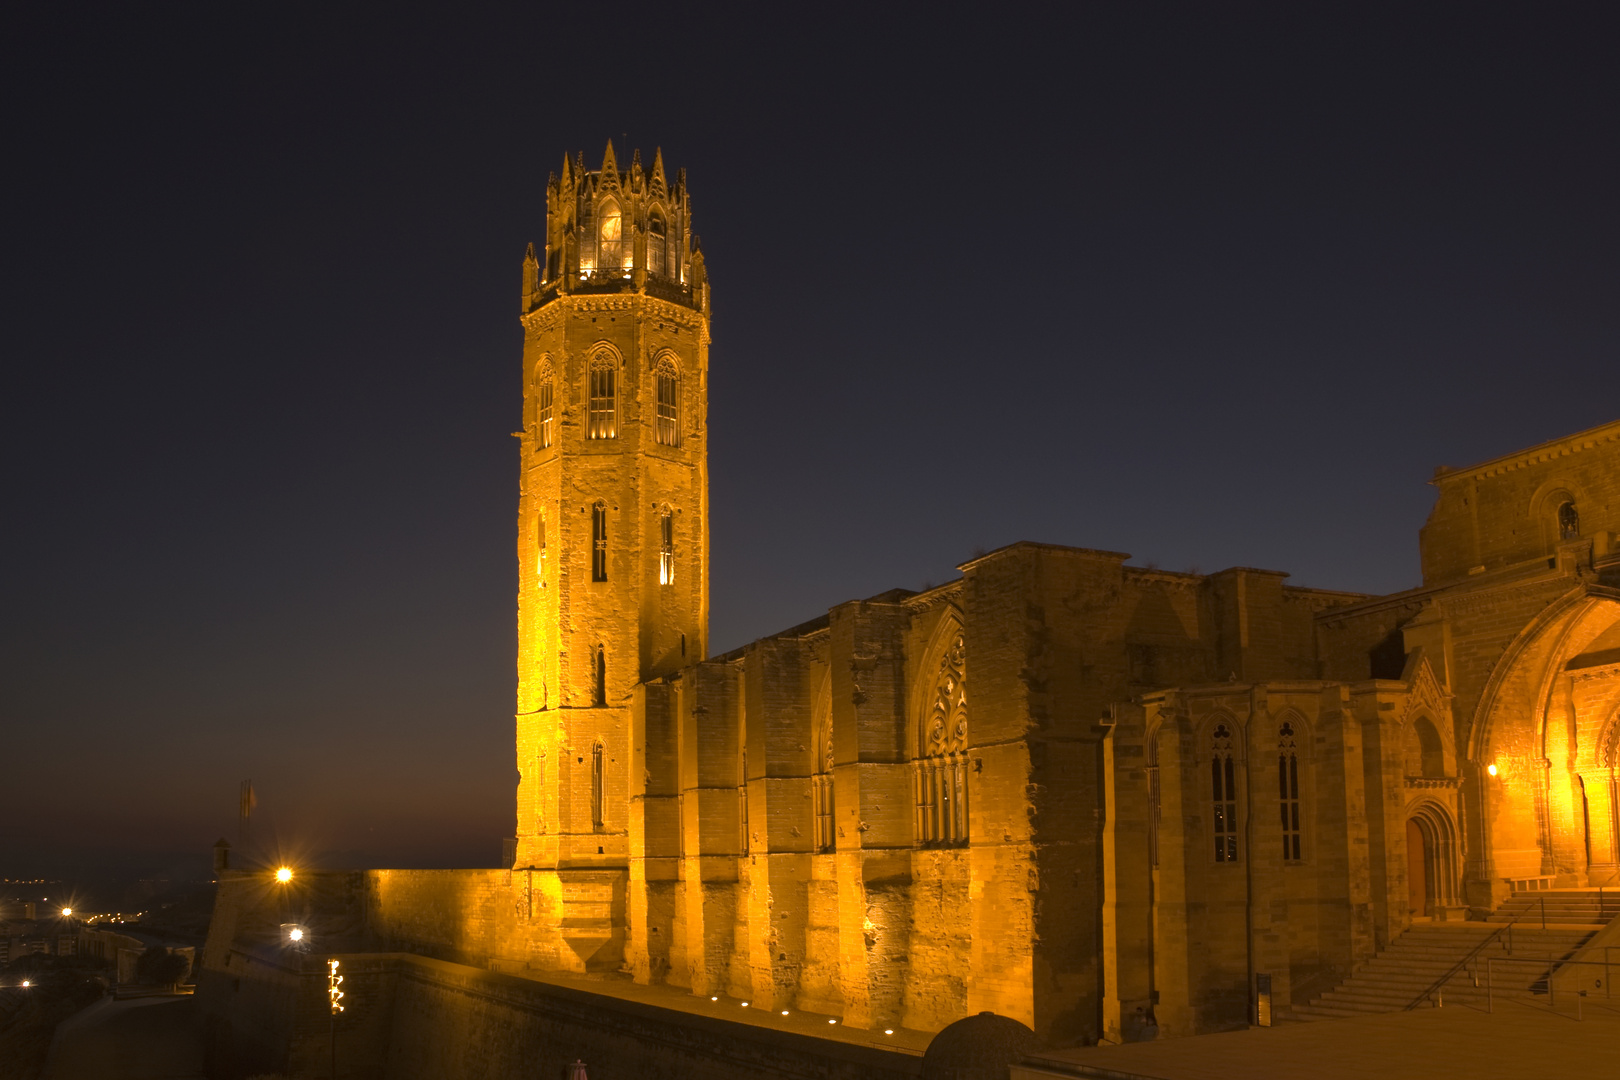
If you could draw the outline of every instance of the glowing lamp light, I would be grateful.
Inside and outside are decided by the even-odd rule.
[[[711,1001],[717,1002],[718,1000],[718,996],[711,996]]]
[[[782,1010],[781,1015],[785,1016],[789,1015],[789,1011],[787,1010]]]
[[[64,917],[71,917],[73,910],[71,907],[63,907],[60,914]]]
[[[893,1035],[895,1030],[891,1029],[886,1029],[885,1032],[886,1035]]]
[[[1498,774],[1498,768],[1496,764],[1492,763],[1487,766],[1487,774],[1494,777]]]
[[[302,928],[295,927],[289,931],[289,939],[294,942],[302,941],[304,934]]]
[[[838,1021],[835,1019],[830,1019],[827,1021],[829,1025],[835,1025]]]
[[[745,1002],[741,1002],[741,1007],[745,1008],[749,1007],[749,1002],[743,1001]]]
[[[22,988],[28,988],[31,986],[31,982],[28,980],[23,980],[21,984]]]
[[[278,883],[288,883],[292,878],[292,871],[289,867],[283,866],[276,870],[274,877]]]

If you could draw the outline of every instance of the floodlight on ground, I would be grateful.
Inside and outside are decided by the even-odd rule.
[[[1498,768],[1496,764],[1492,763],[1487,766],[1487,774],[1494,777],[1498,774]]]

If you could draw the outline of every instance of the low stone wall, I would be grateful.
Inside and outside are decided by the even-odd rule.
[[[660,1080],[812,1080],[899,1080],[920,1075],[920,1057],[672,1010],[424,957],[398,953],[339,955],[346,1009],[334,1025],[326,1008],[326,955],[289,955],[233,949],[224,970],[208,971],[199,989],[209,1020],[211,1076],[233,1078],[269,1069],[297,1078],[329,1077],[334,1041],[338,1076],[347,1080],[497,1080],[511,1077],[566,1078],[569,1063],[584,1059],[594,1080],[629,1078]]]

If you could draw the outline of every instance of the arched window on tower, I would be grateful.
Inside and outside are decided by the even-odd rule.
[[[599,740],[593,743],[591,767],[591,807],[593,828],[600,831],[604,825],[605,754],[603,743]]]
[[[662,217],[655,211],[649,215],[647,235],[647,269],[650,274],[661,276],[666,275],[667,249],[666,227]]]
[[[535,412],[535,432],[537,449],[545,449],[552,446],[554,429],[554,371],[551,363],[548,359],[543,361],[536,372],[534,390]]]
[[[659,361],[656,370],[656,442],[661,445],[680,446],[680,385],[679,372],[675,362],[666,356]]]
[[[673,515],[672,508],[667,505],[661,508],[659,515],[659,538],[660,548],[659,579],[661,585],[671,585],[675,581]]]
[[[1557,508],[1557,522],[1560,541],[1568,541],[1577,539],[1581,536],[1578,510],[1573,500],[1564,500]]]
[[[960,632],[942,657],[930,706],[919,727],[918,759],[913,767],[916,809],[915,828],[919,843],[931,846],[951,846],[967,844],[967,706],[965,692],[965,644]]]
[[[599,501],[592,507],[592,549],[591,554],[592,582],[606,582],[608,574],[608,551],[607,508],[605,502]]]
[[[1285,862],[1297,862],[1302,860],[1302,830],[1298,755],[1293,721],[1284,721],[1279,727],[1279,787],[1283,856]]]
[[[1212,733],[1211,776],[1212,827],[1215,862],[1236,862],[1239,854],[1238,846],[1236,776],[1232,730],[1228,723],[1217,723]]]
[[[588,439],[606,439],[616,437],[616,391],[617,359],[611,352],[603,351],[592,358],[589,374],[587,432]]]
[[[598,265],[600,269],[607,271],[619,270],[623,267],[622,218],[618,204],[611,200],[603,202],[598,215],[597,231],[598,243]]]

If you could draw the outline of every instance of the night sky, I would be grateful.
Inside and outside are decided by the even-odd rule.
[[[1620,417],[1620,27],[1609,5],[1124,4],[889,7],[532,4],[495,10],[458,5],[37,5],[4,33],[4,509],[0,556],[0,872],[132,853],[199,852],[234,829],[238,782],[256,783],[260,840],[314,860],[361,865],[493,865],[512,826],[520,263],[526,242],[542,239],[546,175],[576,149],[596,168],[607,139],[686,169],[714,292],[711,417],[713,647],[724,650],[887,588],[947,581],[971,554],[1023,538],[1123,551],[1168,569],[1277,568],[1303,585],[1387,593],[1418,584],[1417,542],[1435,465],[1477,461]]]

